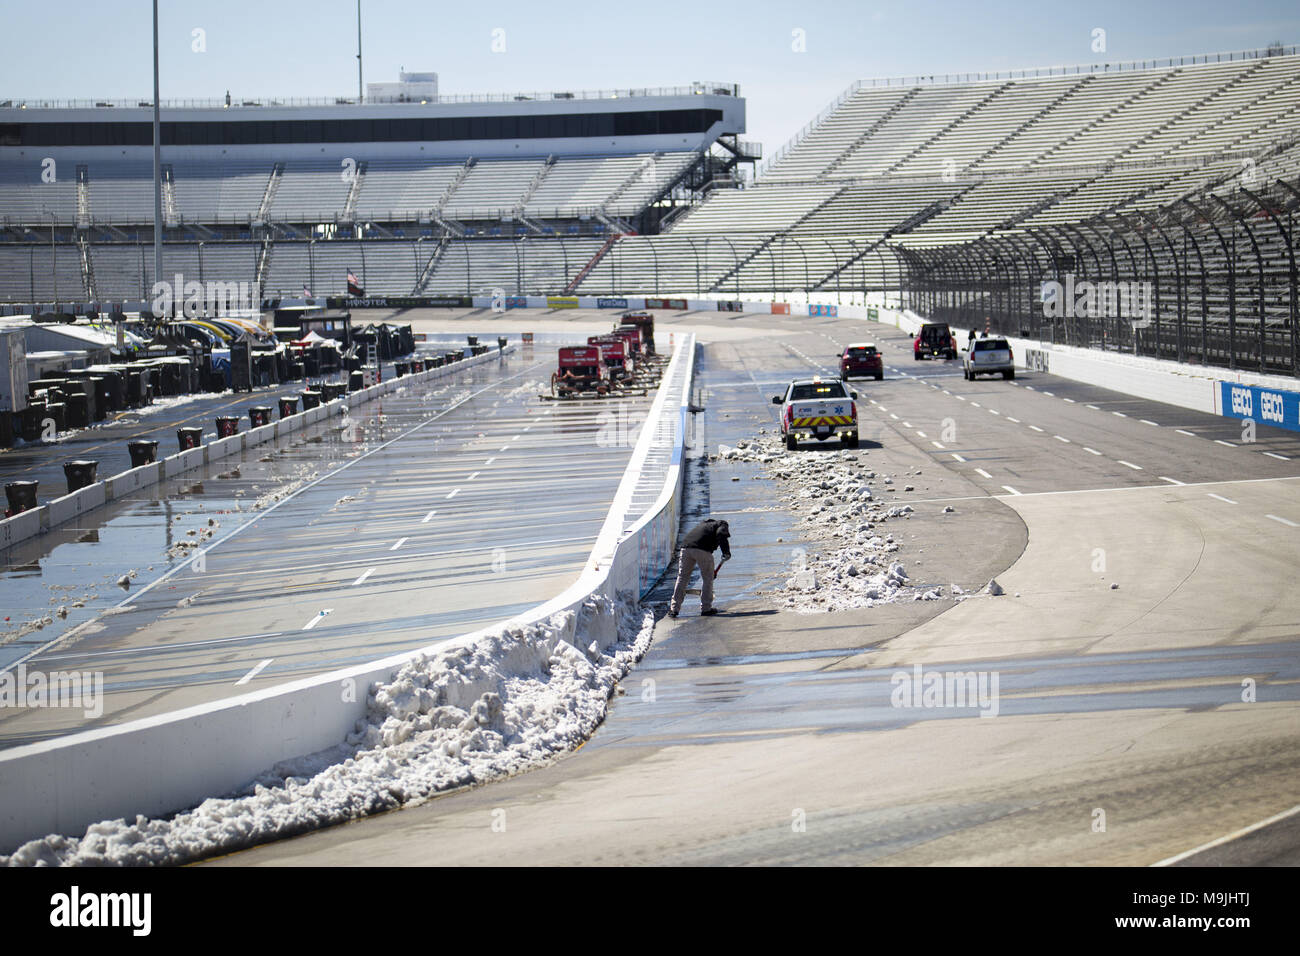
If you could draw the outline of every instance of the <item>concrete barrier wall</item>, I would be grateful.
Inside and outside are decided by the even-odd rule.
[[[382,382],[273,423],[170,456],[151,466],[131,470],[103,479],[106,495],[96,505],[80,506],[80,510],[70,510],[67,504],[55,511],[50,510],[50,502],[12,518],[0,520],[0,551],[59,525],[113,499],[127,495],[158,481],[259,445],[289,432],[306,427],[343,412],[351,405],[359,405],[391,392],[396,388],[453,375],[457,370],[497,359],[502,352],[493,350],[448,366],[442,366]],[[514,352],[515,346],[506,346],[506,353]]]
[[[283,760],[332,748],[342,743],[366,713],[367,692],[373,683],[388,681],[404,663],[435,648],[422,649],[206,705],[0,752],[0,853],[8,853],[26,841],[55,833],[79,837],[90,824],[106,819],[162,816],[192,807],[209,797],[230,793]],[[520,616],[434,646],[439,650],[476,641],[507,625],[540,622],[561,611],[577,611],[595,594],[613,598],[634,593],[639,579],[662,574],[667,564],[646,549],[647,527],[661,534],[669,521],[674,542],[681,487],[681,447],[685,433],[675,432],[677,448],[659,500],[631,532],[624,532],[621,514],[607,516],[584,572],[564,593]],[[615,498],[628,500],[640,479],[639,467],[664,415],[680,422],[693,374],[694,336],[681,336],[664,380],[684,382],[677,395],[662,384]],[[583,635],[607,648],[618,634]],[[407,378],[374,386],[378,393],[402,386]]]

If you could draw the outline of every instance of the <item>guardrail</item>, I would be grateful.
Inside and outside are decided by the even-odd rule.
[[[494,358],[501,353],[493,351],[454,363],[391,379],[344,395],[334,400],[256,428],[230,436],[106,478],[64,496],[0,521],[0,551],[54,528],[107,503],[184,472],[241,452],[344,412],[351,406],[368,402],[402,385],[427,381]],[[513,351],[516,346],[509,346],[506,351]]]
[[[277,763],[339,746],[367,712],[367,687],[389,680],[401,666],[436,649],[426,648],[206,705],[0,752],[0,853],[8,853],[23,842],[51,834],[78,835],[96,821],[140,815],[158,817],[196,805],[208,797],[230,793]],[[558,614],[572,611],[564,638],[576,641],[576,629],[593,615],[582,613],[594,596],[615,600],[639,597],[642,581],[655,579],[666,570],[676,534],[682,484],[681,449],[686,435],[677,429],[670,438],[678,449],[663,473],[662,492],[651,510],[625,531],[626,510],[611,509],[592,550],[592,558],[576,582],[561,594],[525,614],[435,646],[440,651],[471,645],[508,627],[549,622]],[[682,422],[694,369],[694,337],[686,334],[678,343],[648,417],[614,500],[629,502],[651,450],[670,433],[657,426],[658,417]],[[616,624],[597,614],[582,639],[607,647],[618,639]]]

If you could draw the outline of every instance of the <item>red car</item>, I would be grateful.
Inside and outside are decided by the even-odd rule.
[[[874,343],[861,342],[848,344],[840,358],[840,379],[846,381],[853,377],[872,376],[878,381],[883,379],[883,362],[882,357]]]

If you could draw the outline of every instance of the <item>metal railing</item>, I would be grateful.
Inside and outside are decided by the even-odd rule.
[[[435,104],[572,101],[580,101],[704,95],[740,96],[740,84],[717,82],[696,82],[688,86],[541,92],[440,94],[435,97],[404,99],[392,97],[359,100],[356,96],[321,97],[268,97],[232,99],[228,104],[224,98],[160,99],[161,109],[202,109],[235,110],[253,108],[342,106],[387,106],[414,107]],[[144,98],[108,99],[53,99],[16,97],[0,99],[0,109],[71,109],[152,108],[153,102]]]

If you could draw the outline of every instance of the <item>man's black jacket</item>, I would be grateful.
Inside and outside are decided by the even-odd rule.
[[[728,523],[724,520],[707,519],[690,530],[683,540],[681,547],[712,552],[720,547],[725,558],[731,558],[729,543],[729,530]]]

